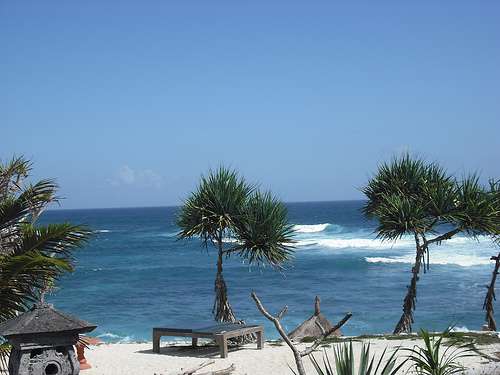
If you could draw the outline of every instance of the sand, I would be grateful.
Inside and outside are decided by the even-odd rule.
[[[152,353],[152,343],[122,344],[103,344],[86,351],[86,357],[93,368],[81,372],[84,375],[146,375],[161,374],[166,375],[177,374],[181,369],[191,368],[208,360],[214,360],[215,363],[202,372],[222,369],[234,364],[236,368],[233,375],[292,375],[288,365],[294,367],[293,357],[290,350],[286,345],[267,342],[263,350],[257,350],[255,345],[248,345],[230,350],[229,357],[225,359],[219,358],[218,348],[211,346],[204,346],[194,349],[186,343],[168,344],[163,344],[159,354]],[[500,375],[500,363],[491,361],[477,356],[470,358],[465,358],[462,363],[468,368],[466,375]],[[401,340],[371,339],[372,351],[379,355],[386,347],[393,348],[398,346],[412,347],[420,341],[407,339]],[[493,356],[495,352],[500,352],[500,343],[478,347],[483,353]],[[304,362],[308,374],[316,375],[307,357]],[[360,343],[355,341],[355,351],[359,351]],[[316,357],[321,358],[323,352],[317,352]],[[406,368],[401,374],[409,373]],[[301,349],[307,344],[300,344]],[[331,354],[331,349],[325,349]]]

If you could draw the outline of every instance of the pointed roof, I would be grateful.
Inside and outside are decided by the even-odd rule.
[[[52,305],[45,303],[37,303],[28,311],[14,318],[0,324],[0,335],[6,337],[16,335],[34,334],[43,333],[60,333],[68,331],[77,331],[81,333],[89,332],[95,329],[97,326],[69,315],[67,315],[53,308]]]
[[[307,337],[311,337],[316,338],[322,336],[322,331],[318,325],[319,323],[325,331],[328,331],[334,327],[327,318],[321,313],[320,308],[320,300],[318,296],[316,296],[315,301],[315,311],[313,315],[289,333],[288,335],[292,340],[299,341]],[[337,330],[330,335],[332,336],[341,336],[340,330]]]

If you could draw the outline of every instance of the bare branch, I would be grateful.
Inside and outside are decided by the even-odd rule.
[[[352,315],[351,313],[347,313],[344,318],[329,330],[327,331],[317,321],[316,323],[321,330],[322,334],[310,347],[300,352],[288,336],[280,323],[280,319],[286,311],[286,305],[276,317],[269,313],[262,304],[255,292],[251,292],[251,297],[255,302],[259,310],[267,319],[271,321],[282,338],[292,351],[294,355],[298,373],[300,375],[306,375],[306,373],[302,361],[302,357],[307,356],[315,350],[325,338],[332,334],[339,329],[350,319]],[[320,298],[316,298],[316,302],[318,302]]]
[[[284,306],[281,311],[276,315],[277,319],[281,320],[283,317],[288,311],[288,306]]]
[[[183,371],[178,374],[179,375],[191,375],[195,373],[197,371],[203,368],[215,363],[215,361],[211,360],[212,361],[208,361],[204,362],[197,366],[193,368],[185,370],[180,370]]]
[[[323,336],[326,332],[326,331],[319,321],[317,320],[316,319],[315,323],[318,327],[320,330]]]
[[[280,335],[287,344],[292,350],[295,353],[299,353],[298,349],[295,347],[290,339],[287,335],[280,322],[279,319],[271,315],[264,307],[255,292],[252,292],[251,295],[257,306],[257,307],[262,314],[275,325],[275,327]]]
[[[300,352],[300,356],[306,356],[313,352],[320,345],[323,340],[332,334],[339,329],[352,317],[352,312],[351,314],[350,312],[345,315],[343,319],[341,320],[334,326],[329,330],[325,331],[323,327],[319,324],[318,325],[322,330],[323,334],[313,342],[313,344],[308,348]]]
[[[182,370],[182,368],[180,373],[176,373],[175,375],[228,375],[232,373],[236,369],[234,364],[227,368],[219,370],[206,372],[202,373],[196,374],[199,370],[215,363],[216,362],[212,360],[210,361],[204,362],[199,365],[195,367],[190,369],[184,370]]]

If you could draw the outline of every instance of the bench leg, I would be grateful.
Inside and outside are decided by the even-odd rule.
[[[153,352],[158,353],[160,353],[160,341],[161,335],[155,332],[153,332]]]
[[[193,337],[192,340],[192,346],[193,348],[197,347],[198,343],[198,338]]]
[[[264,332],[262,331],[258,331],[257,333],[256,331],[257,341],[257,348],[259,349],[263,349],[264,345]]]
[[[215,338],[218,345],[220,349],[221,358],[227,358],[228,356],[228,350],[227,339],[222,335],[216,335]]]

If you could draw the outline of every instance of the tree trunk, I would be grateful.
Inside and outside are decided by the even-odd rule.
[[[218,243],[218,252],[217,271],[215,283],[215,299],[213,308],[212,312],[215,316],[215,320],[218,322],[230,322],[232,323],[237,322],[233,312],[228,300],[227,288],[224,280],[223,273],[223,252],[222,235],[219,236]]]
[[[415,310],[416,302],[417,289],[416,289],[419,278],[419,274],[421,266],[426,250],[426,244],[420,244],[420,240],[417,234],[415,234],[416,250],[416,254],[415,263],[412,269],[412,276],[410,284],[407,288],[407,292],[403,304],[403,313],[399,321],[394,330],[394,334],[407,333],[411,332],[414,320],[413,315],[413,311]]]
[[[500,253],[496,256],[492,256],[490,260],[495,260],[495,267],[492,276],[491,280],[483,306],[483,309],[486,310],[486,316],[485,318],[487,326],[490,331],[497,331],[496,323],[494,317],[494,310],[493,303],[496,299],[495,292],[495,286],[496,280],[500,266]]]

